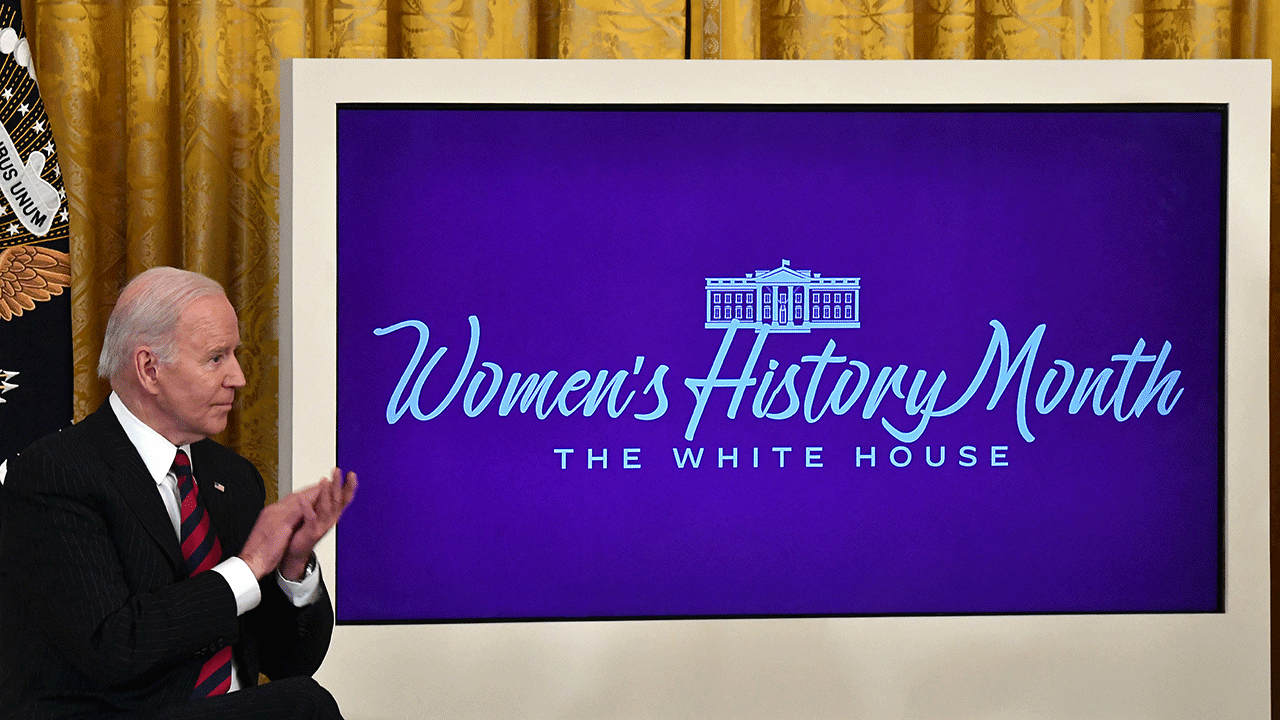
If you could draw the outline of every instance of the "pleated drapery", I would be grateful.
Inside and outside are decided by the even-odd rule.
[[[874,59],[1097,59],[1257,57],[1258,23],[1263,22],[1261,2],[1152,0],[761,0],[754,2],[726,2],[722,0],[692,0],[691,48],[693,58]]]

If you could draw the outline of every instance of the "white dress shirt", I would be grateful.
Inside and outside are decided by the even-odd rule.
[[[181,514],[176,475],[171,471],[178,448],[191,457],[190,445],[176,447],[157,432],[137,418],[113,391],[109,398],[110,405],[126,434],[140,455],[149,474],[156,483],[158,492],[174,528],[175,535],[180,538]],[[261,591],[253,572],[240,557],[229,556],[211,569],[225,579],[235,595],[238,616],[254,608],[261,602]],[[276,583],[295,606],[301,607],[316,601],[319,596],[320,573],[310,572],[298,582],[289,581],[276,571]],[[243,687],[238,676],[238,668],[233,664],[230,692]],[[197,478],[197,468],[192,465],[192,476]]]

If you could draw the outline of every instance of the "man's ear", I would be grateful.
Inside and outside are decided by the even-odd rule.
[[[155,395],[159,393],[159,387],[158,374],[160,362],[149,346],[141,346],[136,349],[132,355],[133,367],[139,386],[148,394]]]

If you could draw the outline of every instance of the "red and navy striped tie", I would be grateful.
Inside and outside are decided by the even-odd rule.
[[[210,569],[222,560],[222,552],[216,533],[212,530],[208,514],[200,500],[198,488],[192,475],[189,458],[183,450],[178,449],[172,469],[177,479],[181,505],[180,543],[188,575],[192,576]],[[204,663],[193,691],[193,698],[210,697],[226,693],[230,689],[232,664],[231,646],[224,646]]]

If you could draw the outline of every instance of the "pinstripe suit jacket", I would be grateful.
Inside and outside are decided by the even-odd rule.
[[[0,494],[0,718],[111,717],[121,712],[139,712],[186,701],[204,659],[220,645],[231,642],[243,680],[254,684],[260,671],[273,678],[313,674],[323,658],[332,632],[333,616],[328,595],[301,610],[292,606],[269,575],[262,583],[263,600],[257,608],[237,618],[233,593],[219,573],[207,572],[187,579],[178,540],[152,480],[107,402],[97,412],[74,426],[36,442],[13,461]],[[263,478],[247,460],[211,440],[192,444],[192,458],[205,502],[225,555],[238,554],[265,500]],[[225,486],[224,492],[210,491],[213,480]]]

